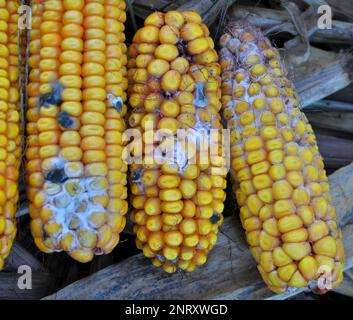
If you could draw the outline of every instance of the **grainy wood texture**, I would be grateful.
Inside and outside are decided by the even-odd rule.
[[[295,67],[287,64],[287,68],[290,76],[294,81],[297,90],[300,96],[301,103],[303,107],[307,106],[328,96],[348,86],[353,80],[353,56],[349,53],[336,54],[333,52],[329,52],[311,47],[311,55],[308,61],[301,65]]]
[[[311,124],[315,127],[323,128],[328,129],[345,132],[352,133],[353,135],[353,112],[341,112],[329,111],[317,110],[315,111],[306,111],[305,113]],[[352,153],[353,156],[353,150]]]
[[[353,160],[353,140],[340,138],[327,135],[316,134],[318,144],[320,151],[323,156],[324,160],[326,166],[332,168],[338,168],[350,164]]]
[[[353,1],[351,0],[303,0],[310,5],[320,6],[321,5],[328,4],[333,10],[333,12],[346,17],[350,20],[353,21]]]
[[[239,21],[244,20],[251,24],[261,28],[266,32],[267,29],[274,27],[285,22],[289,22],[289,24],[285,31],[293,34],[297,34],[297,32],[289,17],[288,13],[284,10],[277,10],[259,7],[241,6],[236,5],[231,8],[229,15],[233,20]],[[318,29],[309,37],[312,42],[324,43],[353,44],[353,23],[336,20],[332,20],[332,29]]]
[[[24,248],[16,241],[13,244],[13,246],[10,254],[6,261],[5,270],[6,271],[10,271],[17,272],[18,267],[22,265],[27,265],[31,267],[32,271],[45,271],[43,264]],[[0,285],[0,290],[1,288],[1,283]]]
[[[351,103],[347,102],[337,101],[326,99],[325,99],[315,102],[316,103],[310,105],[303,108],[302,108],[304,112],[323,111],[342,112],[346,114],[348,114],[348,112],[353,112],[353,98]],[[346,91],[346,88],[340,91]]]
[[[21,275],[13,272],[0,272],[0,300],[25,300],[39,299],[48,294],[52,278],[49,273],[39,272],[32,272],[32,289],[19,289],[18,284],[18,280]]]
[[[353,84],[350,84],[350,85],[339,91],[333,94],[329,97],[329,99],[341,101],[349,103],[353,103]]]
[[[179,273],[170,275],[159,269],[154,268],[147,259],[140,254],[104,269],[86,278],[76,282],[48,297],[46,299],[181,299],[275,299],[287,297],[288,295],[275,295],[265,287],[256,269],[255,263],[248,250],[238,218],[230,217],[225,220],[217,243],[210,255],[209,260],[206,265],[189,274]],[[331,194],[342,229],[346,253],[346,268],[348,269],[353,266],[353,200],[353,164],[339,170],[330,176]],[[303,290],[299,290],[289,294],[293,295]]]

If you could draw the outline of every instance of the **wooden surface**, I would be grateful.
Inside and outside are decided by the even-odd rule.
[[[32,289],[19,289],[18,285],[18,281],[21,274],[10,272],[2,271],[0,274],[0,300],[28,300],[39,299],[41,298],[50,292],[50,286],[52,279],[50,274],[46,272],[32,272]]]
[[[28,299],[39,299],[51,292],[53,280],[53,276],[48,272],[41,262],[37,260],[34,256],[25,249],[16,241],[13,244],[12,250],[9,256],[6,260],[6,264],[4,270],[0,274],[0,300],[5,299],[9,300],[14,299],[21,299],[19,300]],[[18,272],[18,268],[23,265],[30,266],[32,273],[32,289],[24,290],[19,289],[18,285],[18,281],[22,274]]]
[[[225,220],[221,230],[218,241],[210,255],[206,265],[192,273],[178,273],[170,275],[159,269],[154,268],[149,261],[140,254],[108,267],[86,278],[76,282],[49,296],[45,299],[181,299],[281,299],[289,295],[275,295],[265,287],[256,269],[255,263],[248,250],[238,218],[230,217]],[[353,164],[339,170],[330,176],[331,194],[342,229],[346,253],[346,269],[353,266],[353,169]],[[289,293],[293,295],[303,290]]]
[[[290,77],[294,80],[295,86],[300,96],[301,103],[303,107],[307,106],[328,96],[348,86],[353,80],[353,57],[350,53],[344,54],[338,54],[318,49],[311,47],[311,56],[307,62],[299,66],[293,67],[289,65],[287,67]]]
[[[338,168],[350,164],[353,160],[353,140],[349,139],[340,138],[332,136],[326,135],[316,134],[317,142],[321,153],[324,159],[325,165],[331,168]]]
[[[288,13],[284,10],[276,10],[268,8],[249,6],[240,6],[234,5],[230,11],[230,16],[235,20],[243,20],[266,31],[266,30],[277,26],[285,22],[291,22]],[[309,37],[312,42],[322,43],[353,44],[353,23],[345,22],[346,21],[332,20],[332,29],[318,29]],[[296,30],[293,24],[289,23],[285,31],[296,35]],[[271,31],[268,35],[272,35]]]
[[[351,133],[353,134],[353,112],[346,112],[324,111],[319,109],[315,111],[309,111],[305,112],[306,115],[309,121],[312,126],[322,128]],[[353,155],[353,149],[352,151],[352,157]]]

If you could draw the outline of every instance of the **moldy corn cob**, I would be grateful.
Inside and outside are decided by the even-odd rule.
[[[234,189],[240,210],[240,217],[251,252],[258,264],[258,269],[269,288],[278,294],[294,287],[302,287],[313,284],[323,273],[328,281],[332,280],[332,288],[341,283],[344,261],[344,250],[329,192],[329,186],[323,163],[312,128],[299,108],[298,96],[292,83],[286,76],[286,71],[278,52],[260,32],[250,26],[230,26],[230,31],[221,37],[222,93],[223,116],[231,135],[231,175],[234,182]]]
[[[16,232],[15,218],[17,201],[19,196],[18,191],[18,180],[22,149],[21,124],[19,90],[19,59],[18,16],[17,12],[19,5],[19,1],[0,0],[0,183],[1,187],[0,194],[0,271],[4,265],[4,261],[9,254]]]
[[[126,180],[127,165],[121,160],[122,147],[122,133],[125,128],[124,120],[127,83],[126,56],[127,49],[124,43],[125,2],[121,0],[48,0],[46,1],[34,1],[30,47],[29,102],[27,117],[28,146],[26,151],[27,167],[28,197],[30,201],[31,231],[39,249],[46,253],[65,251],[72,257],[81,262],[90,261],[95,254],[110,253],[119,241],[119,235],[125,225],[125,215],[128,210]]]
[[[220,97],[220,67],[217,54],[207,28],[198,14],[194,12],[184,12],[170,11],[166,13],[156,12],[147,17],[143,27],[138,30],[129,49],[128,75],[129,81],[129,103],[132,110],[128,121],[131,128],[137,128],[142,134],[143,144],[147,143],[148,129],[149,124],[154,130],[168,130],[175,143],[178,129],[188,129],[192,131],[191,136],[196,137],[200,134],[202,129],[222,129],[219,112],[221,108]],[[222,212],[224,207],[226,180],[223,156],[204,163],[191,162],[184,149],[176,147],[176,156],[169,161],[159,162],[155,159],[148,163],[150,155],[145,153],[141,154],[143,160],[141,164],[135,163],[131,164],[131,187],[133,212],[131,217],[135,225],[134,230],[137,236],[136,243],[146,257],[151,258],[154,265],[170,273],[179,269],[190,271],[206,262],[208,253],[216,242],[218,229],[223,219]],[[222,169],[217,171],[212,173],[212,169]]]

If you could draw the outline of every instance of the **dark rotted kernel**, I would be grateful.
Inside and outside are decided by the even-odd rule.
[[[139,182],[142,176],[142,169],[138,169],[140,170],[133,171],[131,175],[131,181],[134,183]]]
[[[122,101],[117,99],[118,100],[115,100],[113,104],[113,108],[117,110],[120,114],[122,111],[123,107],[123,103]]]
[[[215,213],[210,217],[210,221],[213,225],[214,224],[218,223],[220,219],[220,215],[216,213]]]
[[[194,105],[197,107],[201,107],[201,108],[205,107],[207,103],[206,98],[206,89],[204,84],[202,83],[197,83],[196,86],[195,94]]]
[[[65,111],[58,114],[57,118],[61,127],[67,129],[69,129],[73,127],[74,125],[74,121],[70,115]]]
[[[59,168],[61,169],[54,169],[50,171],[45,174],[45,180],[49,181],[53,183],[60,183],[65,181],[68,179],[63,168]]]
[[[53,88],[52,92],[44,94],[39,98],[39,105],[44,107],[48,107],[51,105],[60,105],[62,101],[61,99],[62,95],[63,87],[57,82],[55,82],[52,87]]]

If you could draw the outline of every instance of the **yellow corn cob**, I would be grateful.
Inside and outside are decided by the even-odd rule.
[[[18,18],[17,10],[19,5],[19,1],[0,0],[0,182],[1,186],[0,195],[0,271],[4,265],[4,261],[9,254],[12,244],[16,234],[15,216],[18,197],[18,180],[22,149],[20,115],[19,90],[18,63],[18,28],[17,24]]]
[[[148,144],[149,123],[157,130],[168,130],[174,141],[178,129],[193,129],[191,136],[200,134],[200,129],[209,128],[222,129],[219,112],[221,107],[220,98],[220,68],[216,51],[208,30],[197,13],[171,11],[164,13],[156,12],[147,17],[143,27],[138,30],[129,49],[128,77],[129,81],[129,102],[132,109],[128,124],[142,133],[143,142]],[[141,154],[144,162],[140,164],[135,162],[131,166],[132,220],[135,224],[134,230],[137,236],[136,241],[138,248],[142,249],[145,256],[150,258],[156,267],[162,266],[166,272],[175,272],[178,268],[191,272],[199,265],[206,263],[208,253],[216,242],[218,229],[222,222],[225,194],[223,190],[226,186],[224,162],[223,158],[203,163],[195,162],[185,159],[185,149],[178,147],[176,157],[168,161],[158,161],[145,152]],[[215,168],[222,169],[211,173]],[[135,157],[139,155],[136,150]]]
[[[122,133],[125,128],[124,120],[127,83],[125,64],[127,64],[124,30],[125,14],[125,2],[121,0],[49,0],[47,1],[34,1],[29,63],[30,67],[29,102],[27,117],[28,148],[26,153],[27,167],[28,197],[30,201],[31,231],[39,249],[47,253],[58,251],[65,251],[72,257],[81,262],[90,261],[95,254],[110,253],[119,241],[119,235],[126,223],[125,215],[128,209],[127,200],[126,177],[127,165],[121,161],[122,145]]]
[[[231,172],[237,201],[240,208],[240,217],[251,252],[258,264],[258,268],[264,280],[270,289],[277,293],[283,292],[292,287],[304,287],[324,274],[335,288],[342,280],[342,271],[344,263],[344,251],[340,233],[336,221],[334,208],[330,198],[328,181],[313,131],[304,114],[300,111],[298,98],[293,85],[286,77],[286,71],[280,59],[279,53],[259,31],[247,26],[232,26],[229,32],[221,37],[222,95],[223,115],[231,136]]]

